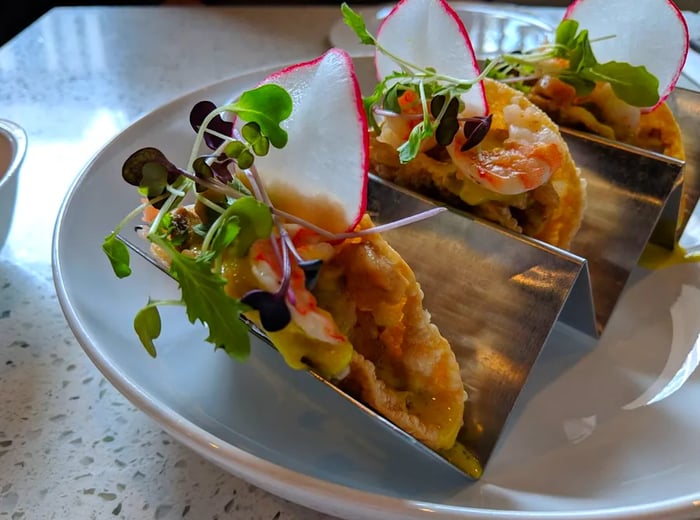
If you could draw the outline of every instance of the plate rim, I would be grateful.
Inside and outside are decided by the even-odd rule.
[[[539,518],[553,520],[599,520],[657,518],[659,514],[674,515],[697,513],[700,506],[700,492],[644,504],[593,509],[584,511],[565,510],[545,511],[482,508],[404,499],[357,489],[310,476],[267,460],[228,443],[185,418],[144,390],[102,352],[96,340],[90,337],[76,309],[62,275],[64,269],[60,253],[65,222],[79,186],[91,173],[98,162],[125,133],[133,131],[144,122],[179,105],[190,96],[229,83],[238,83],[262,77],[278,69],[279,65],[260,67],[204,84],[179,95],[142,114],[119,131],[96,151],[80,170],[69,186],[58,210],[52,235],[51,254],[52,277],[59,304],[69,327],[89,359],[122,396],[181,443],[199,455],[231,474],[284,499],[326,514],[350,518],[375,518],[378,513],[388,519],[497,520],[514,520]]]

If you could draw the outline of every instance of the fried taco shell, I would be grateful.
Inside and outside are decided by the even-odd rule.
[[[303,272],[295,262],[292,269],[292,287],[296,301],[292,321],[282,330],[266,334],[292,368],[310,368],[335,381],[337,385],[434,450],[448,450],[455,445],[457,434],[463,423],[465,392],[456,358],[448,342],[431,322],[430,314],[423,308],[423,294],[412,270],[379,233],[331,243],[310,232],[291,225],[289,232],[304,260],[323,259],[316,286],[309,292],[305,287]],[[247,291],[263,288],[259,272],[271,269],[261,264],[272,250],[269,239],[261,239],[252,245],[246,256],[224,255],[222,274],[227,282],[225,289],[229,295],[240,299]],[[201,221],[194,207],[180,207],[173,214],[179,228],[188,232],[180,251],[193,256],[199,255],[201,237],[193,230]],[[357,228],[372,228],[370,217],[365,215]],[[260,326],[259,314],[255,310],[245,314]],[[154,252],[167,264],[167,257],[155,247]]]

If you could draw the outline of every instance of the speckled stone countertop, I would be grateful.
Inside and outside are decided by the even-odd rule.
[[[68,186],[86,162],[106,142],[140,116],[176,96],[219,79],[268,65],[288,63],[320,55],[328,46],[327,33],[338,17],[337,8],[226,8],[160,7],[90,7],[53,9],[0,49],[0,117],[15,121],[27,130],[30,147],[21,172],[17,206],[10,239],[0,254],[0,519],[212,519],[235,518],[266,519],[312,519],[331,518],[275,497],[219,469],[173,439],[119,394],[101,375],[74,339],[58,304],[51,273],[51,241],[56,214]]]
[[[0,49],[0,116],[23,125],[29,137],[29,150],[21,172],[17,205],[11,235],[0,255],[0,519],[171,519],[190,518],[321,519],[322,515],[279,499],[226,473],[178,443],[118,393],[87,358],[67,326],[55,295],[50,262],[51,238],[57,211],[70,182],[98,149],[132,121],[178,95],[217,80],[266,65],[287,63],[318,55],[328,47],[326,33],[339,14],[335,8],[287,9],[146,7],[142,8],[55,8]],[[300,23],[312,12],[315,24]]]

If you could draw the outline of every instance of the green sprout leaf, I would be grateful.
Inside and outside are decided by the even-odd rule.
[[[244,92],[237,101],[227,108],[236,113],[244,121],[257,123],[262,134],[267,137],[272,145],[277,148],[283,148],[288,140],[288,134],[279,124],[291,115],[293,106],[291,97],[285,89],[275,84],[266,84]]]
[[[171,261],[170,272],[180,285],[182,300],[185,305],[189,322],[194,323],[198,320],[209,328],[207,341],[224,350],[235,359],[243,359],[248,356],[250,348],[247,326],[239,319],[241,313],[249,309],[246,305],[227,295],[224,289],[226,281],[221,275],[213,272],[209,256],[201,256],[199,260],[177,252],[163,237],[152,237],[153,241],[169,253]]]
[[[646,107],[655,105],[659,99],[659,80],[644,67],[621,62],[598,63],[593,51],[588,31],[584,29],[579,31],[579,23],[574,20],[567,19],[561,21],[556,30],[555,44],[523,52],[504,55],[491,61],[486,68],[489,77],[496,79],[512,78],[514,76],[530,76],[538,72],[552,75],[573,86],[580,97],[592,93],[597,81],[609,83],[616,96],[623,101],[633,106]],[[562,58],[568,61],[568,67],[560,69],[547,67],[547,62],[553,57]],[[511,83],[515,87],[526,91],[527,85],[521,83]]]
[[[583,30],[574,38],[574,46],[571,50],[568,56],[569,62],[569,69],[579,72],[585,69],[593,67],[598,63],[593,53],[588,35],[588,30]]]
[[[216,252],[219,253],[223,252],[227,247],[231,245],[238,236],[241,230],[238,217],[234,217],[223,224],[218,228],[215,236],[212,242],[211,249]]]
[[[251,146],[256,156],[263,156],[267,154],[269,149],[269,139],[262,134],[259,125],[253,121],[243,126],[241,130],[241,133],[243,137]]]
[[[244,149],[239,155],[237,159],[237,163],[239,167],[244,170],[249,168],[253,165],[254,161],[254,156],[248,149]]]
[[[263,238],[269,237],[272,232],[273,224],[272,215],[269,207],[258,201],[253,197],[243,197],[236,200],[226,212],[237,216],[240,227],[240,232],[237,237],[233,247],[234,254],[241,256],[245,255],[254,241]]]
[[[233,140],[225,145],[224,152],[229,158],[237,159],[240,155],[246,148],[246,145],[242,142],[237,140]]]
[[[102,248],[109,260],[113,270],[116,276],[121,279],[127,277],[131,274],[129,251],[125,244],[118,239],[114,234],[110,234],[103,240]]]
[[[399,84],[395,84],[395,85],[389,88],[384,97],[383,102],[383,107],[386,109],[398,114],[402,112],[399,102],[399,98],[402,96],[406,89]]]
[[[432,127],[425,124],[425,121],[420,121],[412,130],[407,141],[398,148],[399,158],[402,163],[406,163],[414,159],[420,151],[421,144],[424,140],[433,135]]]
[[[566,71],[558,77],[564,82],[574,87],[578,96],[585,96],[591,93],[595,87],[595,81],[582,76],[581,73],[571,73]]]
[[[577,21],[569,19],[563,19],[557,27],[555,34],[555,44],[566,49],[571,49],[575,44],[575,38],[579,25]]]
[[[362,44],[371,45],[376,45],[376,40],[367,30],[365,22],[361,15],[350,8],[348,4],[344,2],[341,6],[341,10],[345,24],[354,32]]]
[[[373,107],[378,104],[384,94],[385,86],[386,81],[383,81],[376,85],[374,91],[370,95],[363,98],[363,107],[370,127],[377,134],[381,131],[376,119],[373,108]]]
[[[643,66],[633,66],[626,63],[613,61],[597,65],[583,72],[585,76],[589,80],[608,82],[618,98],[633,106],[646,107],[655,105],[659,99],[658,89],[659,85],[658,79],[654,76]]]
[[[139,186],[139,190],[145,197],[152,198],[162,194],[166,189],[168,182],[168,172],[166,168],[163,164],[156,162],[148,162],[143,165],[142,172],[142,177]]]
[[[156,349],[153,340],[159,338],[161,331],[161,321],[160,314],[156,306],[153,302],[149,301],[148,305],[139,310],[134,319],[133,326],[141,342],[146,350],[152,357],[156,358]]]

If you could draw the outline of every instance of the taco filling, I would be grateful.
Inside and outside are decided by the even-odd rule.
[[[647,112],[622,100],[616,96],[609,83],[597,82],[590,93],[578,96],[575,87],[554,76],[546,75],[533,82],[526,82],[524,86],[529,100],[546,112],[554,121],[560,125],[593,133],[605,138],[626,143],[683,160],[685,155],[680,128],[667,103],[663,103],[651,111]]]

